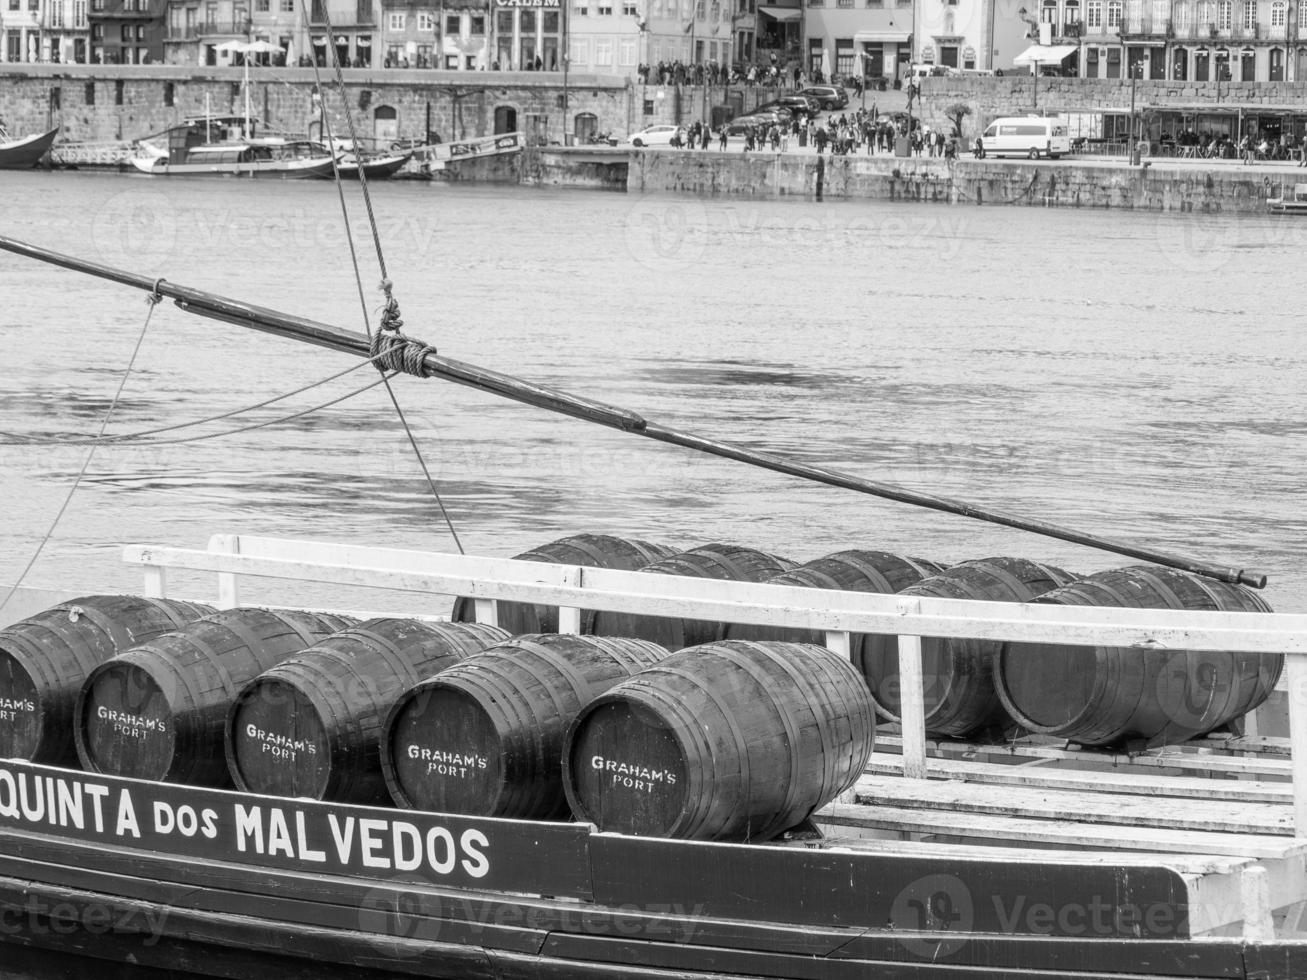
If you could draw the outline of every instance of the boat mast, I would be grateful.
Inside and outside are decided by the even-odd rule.
[[[704,437],[647,421],[637,413],[437,354],[432,348],[410,349],[423,377],[436,377],[575,418],[818,483],[1026,531],[1253,588],[1265,588],[1267,577],[1261,572],[1199,560],[1123,540],[1099,536],[1049,522],[979,506]],[[370,337],[345,329],[70,256],[0,235],[0,249],[171,298],[184,311],[319,346],[370,358],[377,356]],[[400,346],[421,344],[391,333]]]

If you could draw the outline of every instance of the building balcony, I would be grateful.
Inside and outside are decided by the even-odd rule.
[[[1121,26],[1120,33],[1122,41],[1164,38],[1174,37],[1171,20],[1155,20],[1148,17],[1128,18]]]
[[[184,27],[170,25],[166,29],[164,40],[176,42],[185,41],[193,41],[198,39],[200,35],[200,29],[194,25]]]

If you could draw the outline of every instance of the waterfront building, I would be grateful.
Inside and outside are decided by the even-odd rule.
[[[572,0],[569,12],[569,68],[585,72],[636,78],[640,64],[656,68],[660,63],[689,65],[730,65],[732,56],[734,19],[730,0]],[[649,78],[656,82],[656,73]]]
[[[0,61],[17,62],[88,63],[91,57],[90,48],[91,32],[88,19],[88,0],[4,0],[0,5]]]
[[[161,63],[164,59],[164,28],[165,0],[91,0],[88,17],[89,31],[89,55],[91,63],[110,64],[138,64]]]

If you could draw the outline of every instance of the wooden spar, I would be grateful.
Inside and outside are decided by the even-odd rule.
[[[651,423],[633,412],[429,352],[423,361],[427,374],[551,411],[792,476],[869,495],[1006,526],[1254,588],[1264,588],[1267,580],[1263,573],[1208,562],[1084,532],[1045,521],[1007,513],[753,450]],[[370,338],[352,331],[69,256],[1,235],[0,249],[172,298],[182,310],[331,349],[370,358]]]

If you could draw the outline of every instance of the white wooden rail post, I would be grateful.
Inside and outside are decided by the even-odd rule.
[[[851,634],[847,631],[825,631],[825,646],[834,653],[846,659],[851,659]]]
[[[497,600],[482,598],[474,598],[475,618],[477,623],[494,626],[498,626]]]
[[[558,630],[560,634],[580,635],[581,631],[581,607],[573,607],[559,606],[558,611]],[[569,567],[564,574],[563,579],[565,585],[581,588],[584,583],[584,568],[580,566]]]
[[[153,598],[164,598],[166,594],[167,581],[166,570],[163,565],[147,564],[143,566],[144,581],[143,590],[145,596]]]
[[[236,608],[240,605],[238,576],[234,573],[220,571],[217,575],[217,607],[223,610]],[[217,553],[240,554],[240,535],[230,534],[216,534],[211,536],[209,543],[209,550]]]
[[[900,715],[904,772],[905,777],[923,779],[927,778],[925,719],[921,641],[920,636],[900,633],[898,640]],[[901,614],[920,613],[920,599],[913,597],[902,597],[896,603]]]
[[[1302,701],[1307,695],[1307,654],[1286,654],[1286,667],[1288,691],[1287,698],[1289,717],[1295,837],[1307,838],[1307,711]]]

